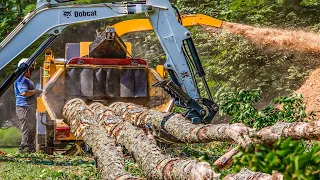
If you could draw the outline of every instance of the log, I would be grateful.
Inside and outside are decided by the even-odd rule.
[[[234,124],[221,124],[215,125],[211,124],[205,125],[202,124],[198,125],[193,124],[183,116],[179,114],[164,113],[156,110],[144,108],[144,107],[130,103],[115,102],[109,106],[116,114],[128,120],[133,124],[139,127],[141,127],[147,124],[151,125],[155,130],[163,130],[178,139],[182,142],[193,143],[219,141],[235,141],[239,146],[246,147],[252,144],[267,144],[276,142],[280,137],[298,139],[319,140],[320,134],[320,121],[287,123],[285,122],[279,122],[272,126],[266,127],[257,132],[243,124],[238,123]]]
[[[272,175],[259,172],[253,172],[245,168],[243,168],[239,173],[235,174],[231,174],[225,177],[224,180],[282,180],[284,176],[279,173],[272,174]]]
[[[258,143],[270,143],[276,142],[280,137],[285,138],[292,137],[292,139],[298,140],[302,139],[313,140],[320,140],[320,121],[312,121],[310,122],[296,122],[290,123],[282,122],[278,122],[274,125],[269,127],[266,127],[257,132]]]
[[[95,113],[95,117],[101,126],[102,124],[110,135],[116,138],[117,142],[125,146],[125,147],[133,156],[140,167],[147,177],[147,179],[166,179],[175,180],[173,179],[182,180],[192,180],[211,179],[218,178],[220,174],[217,174],[213,171],[208,163],[204,162],[198,162],[194,160],[186,160],[178,158],[172,158],[163,154],[161,150],[153,139],[148,138],[144,131],[134,126],[130,123],[124,120],[113,112],[111,108],[106,107],[99,103],[95,103],[90,106]]]
[[[100,171],[101,179],[115,180],[113,179],[122,180],[129,180],[140,179],[131,175],[125,171],[124,166],[124,160],[121,153],[120,153],[115,145],[115,140],[108,135],[105,131],[95,120],[93,116],[94,114],[86,105],[81,99],[73,99],[65,104],[63,111],[63,115],[67,118],[67,122],[71,127],[71,132],[75,134],[78,138],[82,136],[85,142],[91,147],[96,159],[98,168]]]
[[[240,145],[244,147],[252,143],[251,134],[253,130],[242,124],[221,124],[215,125],[211,124],[205,125],[201,124],[199,125],[193,124],[183,116],[179,114],[164,113],[156,110],[150,109],[145,108],[141,106],[129,103],[116,102],[109,106],[116,114],[129,121],[133,124],[139,127],[143,127],[146,123],[147,124],[151,125],[154,129],[159,130],[163,130],[169,134],[173,136],[182,142],[187,143],[211,142],[214,141],[234,141]]]
[[[159,130],[163,130],[169,134],[183,142],[192,143],[218,141],[230,141],[234,140],[237,144],[243,147],[246,147],[252,144],[270,144],[278,141],[281,136],[285,138],[291,137],[294,139],[319,139],[320,135],[320,121],[287,123],[283,122],[279,122],[272,126],[264,128],[257,132],[243,124],[235,124],[227,125],[229,124],[211,125],[194,125],[184,117],[178,114],[174,115],[167,113],[160,112],[155,110],[150,110],[134,104],[118,102],[110,105],[110,108],[117,114],[128,120],[133,124],[141,127],[147,124],[152,125],[153,128]],[[233,156],[238,153],[238,148],[235,148],[221,157],[213,164],[222,169],[232,164]]]
[[[115,141],[124,145],[133,156],[147,177],[147,179],[189,179],[193,180],[210,179],[218,179],[220,175],[213,171],[208,163],[169,157],[161,153],[161,149],[156,145],[156,141],[151,137],[147,135],[145,131],[134,126],[130,123],[114,113],[110,107],[106,107],[99,103],[95,103],[88,107],[81,99],[76,99],[68,101],[63,110],[63,114],[67,119],[68,124],[71,125],[71,130],[78,137],[83,136],[85,142],[92,147],[98,163],[98,167],[101,171],[101,179],[138,179],[125,172],[123,166],[123,160],[121,155],[115,146]],[[260,173],[255,173],[245,169],[238,173],[227,176],[225,180],[236,179],[261,179],[262,177],[266,179],[281,177],[281,174],[271,175]]]

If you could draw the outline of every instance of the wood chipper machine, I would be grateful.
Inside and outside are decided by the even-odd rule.
[[[64,121],[62,113],[62,109],[66,101],[73,98],[82,98],[89,102],[94,102],[98,101],[107,105],[117,101],[128,102],[138,104],[165,112],[171,111],[175,101],[163,88],[152,86],[158,82],[161,82],[168,77],[168,72],[163,65],[157,65],[156,68],[149,68],[146,61],[142,59],[136,59],[131,57],[132,46],[130,42],[123,42],[119,36],[132,32],[138,32],[152,30],[153,28],[147,19],[135,19],[121,22],[109,27],[93,42],[67,43],[65,50],[65,59],[54,58],[53,52],[48,48],[45,52],[45,57],[41,72],[41,86],[43,90],[43,94],[37,100],[37,150],[43,150],[50,155],[55,151],[65,151],[69,143],[77,140],[70,131],[69,127]],[[199,14],[197,15],[183,16],[182,21],[184,26],[207,25],[217,27],[221,27],[221,21],[215,19],[204,15]]]
[[[45,53],[45,60],[43,66],[42,81],[43,93],[37,102],[38,119],[37,132],[37,150],[44,148],[45,152],[52,154],[54,150],[64,150],[70,141],[76,140],[74,136],[70,133],[70,129],[68,125],[64,123],[62,112],[62,108],[67,100],[78,97],[90,102],[94,102],[98,101],[103,103],[108,104],[118,101],[129,102],[164,111],[170,111],[173,106],[173,101],[168,94],[164,92],[161,88],[152,87],[152,85],[166,77],[166,72],[163,67],[159,66],[156,69],[148,68],[146,61],[142,59],[128,58],[130,43],[124,43],[115,32],[113,28],[108,28],[108,30],[91,43],[86,42],[66,44],[66,59],[55,59],[50,49],[47,49]]]

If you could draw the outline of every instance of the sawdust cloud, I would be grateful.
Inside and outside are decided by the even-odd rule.
[[[247,39],[258,45],[269,46],[284,50],[297,51],[309,53],[316,53],[316,54],[320,53],[320,34],[318,33],[307,32],[300,30],[289,30],[270,28],[262,28],[246,25],[234,23],[224,22],[222,28],[227,30],[235,34],[243,36]]]

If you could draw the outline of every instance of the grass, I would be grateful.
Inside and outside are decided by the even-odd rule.
[[[3,146],[19,146],[21,139],[21,134],[19,129],[14,127],[9,128],[5,129],[0,128],[0,147]]]
[[[9,154],[14,154],[18,152],[18,148],[1,148],[0,146],[0,151],[3,151]]]
[[[57,166],[37,165],[33,165],[24,163],[10,162],[0,162],[0,180],[20,180],[47,179],[62,179],[67,180],[71,179],[80,180],[85,179],[83,180],[89,179],[87,180],[99,179],[99,176],[95,169],[96,168],[92,165],[70,166]]]
[[[0,148],[2,152],[4,151],[10,154],[4,156],[0,156],[2,159],[0,162],[0,180],[16,180],[51,179],[76,180],[92,180],[99,179],[99,174],[96,169],[94,164],[88,163],[88,157],[62,156],[50,156],[43,154],[17,154],[18,148]],[[47,163],[51,161],[54,163]],[[51,165],[45,165],[47,164],[53,164]]]
[[[0,146],[0,150],[5,152],[9,154],[3,157],[8,157],[8,159],[12,158],[12,160],[6,161],[0,161],[0,180],[29,180],[52,179],[59,180],[57,179],[70,180],[92,180],[99,179],[99,174],[93,164],[87,163],[89,157],[60,156],[50,156],[43,154],[24,154],[26,155],[17,154],[19,148],[1,148]],[[48,161],[52,161],[56,162],[51,165],[43,165]],[[80,165],[76,165],[78,161]],[[71,164],[66,162],[72,162]],[[40,162],[43,161],[43,163]]]

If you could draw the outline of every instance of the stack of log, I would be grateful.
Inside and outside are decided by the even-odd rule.
[[[97,165],[101,172],[102,179],[139,179],[138,177],[134,177],[124,171],[124,160],[121,152],[121,147],[117,147],[116,144],[121,144],[132,155],[147,179],[192,179],[196,180],[207,179],[219,179],[220,175],[214,171],[208,163],[189,159],[173,158],[163,154],[157,144],[155,139],[160,138],[182,143],[193,143],[219,141],[234,141],[240,146],[245,147],[255,143],[272,143],[278,140],[282,136],[297,139],[315,139],[319,137],[320,133],[320,121],[292,123],[286,123],[280,122],[273,126],[267,127],[257,132],[243,124],[196,125],[192,123],[179,114],[165,113],[143,107],[135,104],[118,102],[108,106],[98,103],[94,103],[88,106],[80,99],[74,99],[67,102],[63,110],[63,114],[71,127],[71,131],[78,137],[83,137],[85,142],[92,148],[97,160]],[[244,169],[237,174],[229,175],[224,179],[262,179],[282,179],[281,174],[276,174],[270,175],[251,171]],[[224,167],[233,155],[238,151],[234,149],[214,163],[220,167]]]

